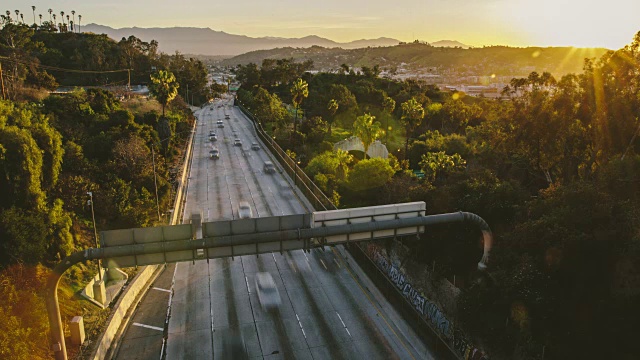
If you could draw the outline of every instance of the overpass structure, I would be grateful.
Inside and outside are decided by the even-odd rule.
[[[200,113],[194,144],[185,214],[200,214],[180,225],[154,228],[119,230],[102,234],[102,248],[85,250],[71,255],[56,267],[48,283],[47,308],[50,316],[51,338],[58,359],[66,359],[66,354],[56,290],[61,274],[77,262],[103,258],[108,266],[131,266],[149,264],[174,263],[171,289],[158,289],[169,292],[169,303],[154,303],[147,305],[167,312],[156,324],[137,324],[136,331],[122,351],[123,358],[225,358],[234,339],[241,339],[249,358],[341,358],[402,359],[433,358],[433,354],[400,318],[339,244],[417,233],[432,225],[451,222],[470,222],[479,226],[485,236],[485,254],[477,267],[485,269],[491,245],[491,236],[487,223],[471,213],[425,215],[424,203],[397,205],[380,213],[382,207],[313,212],[295,187],[293,196],[286,196],[280,191],[282,184],[301,183],[297,176],[292,180],[285,173],[267,174],[260,171],[262,163],[274,156],[264,151],[253,152],[244,146],[232,146],[233,138],[240,138],[246,145],[256,140],[264,149],[269,139],[256,136],[256,128],[236,109],[221,103],[204,109]],[[253,282],[256,272],[271,272],[286,301],[276,313],[263,311],[258,304]],[[256,219],[238,219],[238,204],[242,201],[250,201]],[[134,347],[150,338],[156,339],[138,356]],[[212,146],[217,146],[222,154],[219,160],[211,160],[207,154]],[[211,145],[208,137],[208,131],[218,131],[219,143]],[[216,121],[230,115],[223,128],[217,128]]]

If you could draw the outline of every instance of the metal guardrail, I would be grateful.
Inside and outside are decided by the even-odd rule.
[[[269,136],[263,128],[260,120],[241,104],[236,103],[236,105],[252,122],[258,136],[274,155],[284,170],[294,180],[294,184],[298,187],[311,203],[315,210],[321,211],[324,210],[336,210],[337,208],[327,196],[308,176],[298,165],[294,160],[289,157],[286,153],[273,138]]]

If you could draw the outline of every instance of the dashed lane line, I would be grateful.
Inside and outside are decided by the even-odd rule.
[[[133,325],[136,326],[147,328],[159,331],[164,331],[164,328],[160,327],[153,326],[139,323],[135,322],[134,321]]]

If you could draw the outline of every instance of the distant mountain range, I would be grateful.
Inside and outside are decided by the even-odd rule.
[[[382,37],[375,39],[365,39],[342,43],[336,42],[332,40],[313,35],[300,38],[262,37],[256,38],[240,35],[231,34],[206,28],[181,27],[165,28],[140,28],[136,27],[115,29],[107,26],[92,23],[82,27],[83,32],[92,32],[98,34],[105,34],[116,40],[133,35],[144,41],[155,40],[159,42],[159,50],[168,53],[178,51],[185,54],[193,54],[215,56],[233,56],[253,51],[287,47],[298,48],[307,48],[313,46],[320,46],[326,48],[332,48],[353,49],[371,47],[381,47],[397,45],[401,42],[396,39]],[[435,46],[459,47],[468,48],[464,44],[454,41],[445,40],[431,44]]]

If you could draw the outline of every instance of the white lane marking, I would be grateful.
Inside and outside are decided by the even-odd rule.
[[[338,262],[336,258],[333,258],[334,261],[338,267],[341,267],[340,263]]]
[[[339,313],[336,310],[336,313],[340,320],[344,328],[350,337],[351,337],[351,335],[346,325],[342,319]]]
[[[297,314],[296,312],[296,317],[298,321],[300,327],[304,337],[306,338],[304,339],[307,339],[306,334],[303,327]]]
[[[325,269],[326,270],[328,271],[328,269],[326,265],[322,259],[320,259],[320,261]]]
[[[137,326],[151,329],[160,331],[164,331],[164,329],[163,328],[149,325],[142,324],[135,322],[134,321],[133,325]]]
[[[251,294],[249,284],[248,279],[245,275],[245,279],[247,288],[249,294]]]
[[[303,255],[304,255],[307,261],[309,261],[307,256],[305,252],[303,250]]]
[[[157,290],[170,293],[173,291],[170,289],[165,289],[157,287],[153,287],[154,290]]]
[[[272,251],[272,255],[275,263],[276,262],[277,264],[277,261],[273,252]]]

